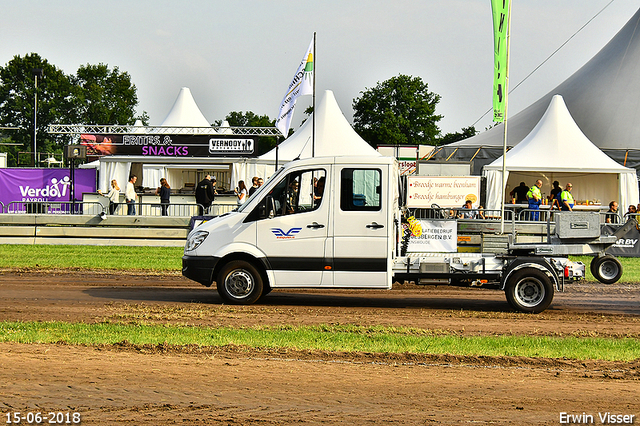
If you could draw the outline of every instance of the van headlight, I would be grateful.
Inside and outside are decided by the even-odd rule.
[[[187,241],[185,248],[185,252],[194,250],[198,248],[202,244],[209,234],[207,231],[197,231],[190,235]]]

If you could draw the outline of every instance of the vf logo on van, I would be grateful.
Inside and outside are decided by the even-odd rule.
[[[295,234],[297,234],[303,229],[301,228],[291,228],[287,231],[286,232],[279,228],[272,228],[271,230],[278,240],[279,239],[293,239],[295,238]]]

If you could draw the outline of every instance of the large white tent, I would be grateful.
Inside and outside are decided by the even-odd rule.
[[[105,192],[110,189],[110,179],[116,179],[121,187],[126,183],[130,174],[134,172],[131,165],[138,164],[140,169],[134,171],[141,174],[138,183],[148,187],[157,187],[160,178],[164,177],[168,179],[171,184],[178,187],[182,186],[182,170],[199,167],[213,170],[218,167],[224,170],[229,170],[229,165],[218,166],[222,162],[218,159],[199,159],[197,165],[192,165],[172,159],[169,164],[165,158],[155,158],[151,157],[114,155],[100,158],[98,187]],[[188,129],[191,134],[212,134],[216,133],[209,122],[204,116],[195,101],[189,88],[182,87],[171,109],[162,123],[155,131],[160,132],[174,132],[175,128]],[[133,133],[144,133],[140,123],[136,122],[136,127]],[[192,164],[194,159],[189,159],[189,160]],[[160,129],[164,127],[168,129]]]
[[[529,187],[538,179],[543,180],[543,192],[549,193],[553,180],[558,180],[563,187],[568,181],[573,184],[572,194],[576,200],[600,200],[604,206],[614,199],[622,206],[638,203],[638,188],[635,170],[622,166],[605,154],[585,136],[573,119],[561,95],[555,95],[539,122],[523,140],[506,154],[506,194],[523,180]],[[487,180],[487,210],[501,209],[502,161],[502,156],[483,168]]]
[[[380,156],[380,154],[355,132],[340,109],[332,91],[327,90],[317,104],[314,112],[296,132],[280,144],[277,149],[277,159],[278,165],[297,159],[325,156],[354,155],[361,156]],[[276,164],[276,148],[255,159],[244,159],[235,164],[233,168],[233,176],[234,182],[241,180],[250,181],[253,176],[268,177],[274,173]],[[315,138],[312,137],[313,126],[313,115],[315,115]]]
[[[174,104],[161,125],[161,126],[180,127],[207,127],[211,125],[209,122],[204,116],[196,103],[188,87],[182,87]]]
[[[562,83],[522,111],[508,118],[508,147],[516,146],[534,127],[544,113],[553,95],[558,94],[562,95],[575,121],[589,139],[602,150],[619,163],[640,170],[640,77],[640,8],[636,13],[608,44],[601,49],[592,59]],[[504,126],[500,124],[475,136],[446,146],[438,155],[451,161],[467,161],[474,157],[474,173],[479,173],[481,166],[489,163],[502,154]]]

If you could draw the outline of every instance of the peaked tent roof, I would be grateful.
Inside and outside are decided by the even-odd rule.
[[[310,158],[312,154],[312,144],[311,139],[313,115],[316,115],[315,130],[315,145],[314,156],[344,156],[348,155],[367,156],[380,156],[380,154],[355,132],[343,114],[338,105],[332,91],[327,90],[312,114],[298,131],[282,142],[278,148],[278,162],[282,163],[299,158]],[[276,155],[276,148],[262,155],[258,159],[275,161]]]
[[[211,125],[201,112],[192,95],[189,88],[185,87],[182,87],[171,110],[160,126],[183,127],[210,127]]]
[[[573,119],[561,95],[554,95],[546,111],[540,120],[530,133],[515,147],[506,153],[506,166],[508,171],[537,171],[560,172],[582,171],[608,173],[614,173],[627,172],[632,170],[619,164],[604,153],[585,136]],[[502,170],[502,165],[502,156],[484,168],[486,170]]]
[[[577,124],[591,141],[601,149],[640,149],[640,77],[640,8],[636,13],[608,44],[603,48],[586,64],[566,80],[530,106],[508,120],[508,146],[515,146],[531,131],[542,116],[553,95],[561,93]],[[503,147],[503,124],[500,125],[468,139],[451,144],[446,147]]]

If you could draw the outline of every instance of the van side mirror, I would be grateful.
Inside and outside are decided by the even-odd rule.
[[[259,211],[259,215],[261,219],[267,218],[272,219],[276,214],[276,206],[275,201],[272,196],[268,195],[260,204]]]

